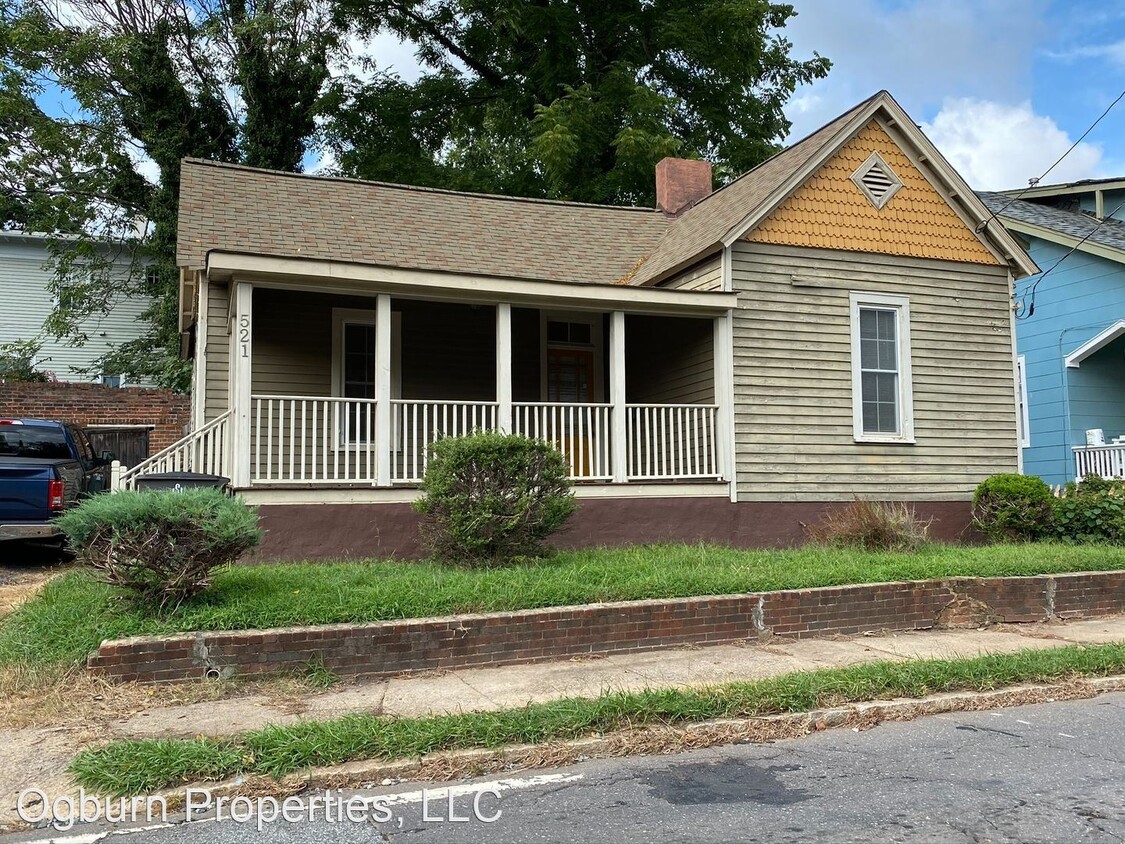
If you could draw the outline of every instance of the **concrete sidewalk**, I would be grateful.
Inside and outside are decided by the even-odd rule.
[[[81,718],[47,726],[0,729],[0,741],[6,764],[0,768],[0,834],[15,818],[16,795],[31,782],[51,794],[68,794],[75,790],[65,769],[82,747],[121,738],[220,736],[273,724],[289,724],[304,720],[322,720],[356,712],[373,712],[396,716],[417,716],[435,713],[508,708],[565,697],[595,696],[603,692],[708,685],[867,662],[921,658],[953,658],[1091,643],[1125,642],[1125,615],[1106,619],[1046,624],[1010,625],[981,630],[934,631],[803,640],[772,639],[744,644],[670,650],[461,671],[365,683],[350,683],[326,690],[281,698],[265,694],[238,694],[209,702],[143,707],[137,712],[135,688],[130,699],[135,714],[117,718],[112,688],[104,690],[108,718]]]
[[[949,630],[820,639],[787,640],[779,638],[744,644],[677,649],[470,670],[346,685],[306,697],[281,709],[270,697],[254,695],[176,707],[154,708],[108,725],[115,737],[225,735],[262,726],[331,718],[353,712],[371,712],[403,717],[441,713],[509,708],[567,697],[593,697],[603,692],[709,685],[868,662],[922,658],[965,658],[983,654],[1125,641],[1125,615],[1105,619],[1033,625],[1006,625],[978,630]]]

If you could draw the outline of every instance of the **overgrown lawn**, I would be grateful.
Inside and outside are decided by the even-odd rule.
[[[710,546],[659,546],[565,552],[547,560],[502,568],[466,569],[432,562],[412,563],[379,561],[240,566],[216,573],[212,588],[164,617],[155,617],[133,605],[124,594],[96,581],[90,573],[76,570],[54,580],[37,596],[0,621],[0,665],[75,667],[103,640],[135,635],[386,620],[470,612],[495,611],[621,600],[682,597],[953,576],[997,576],[1125,569],[1125,547],[1039,543],[980,547],[934,546],[907,553],[881,553],[819,548],[765,551],[742,551]]]

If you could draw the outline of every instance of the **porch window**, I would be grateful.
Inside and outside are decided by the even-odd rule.
[[[343,397],[348,398],[370,399],[375,397],[375,325],[351,322],[345,322],[343,328]]]
[[[861,442],[914,442],[909,340],[909,302],[905,297],[871,294],[852,293],[851,298],[851,331],[853,390],[853,424],[855,440]]]
[[[593,350],[566,350],[553,348],[548,350],[547,372],[548,402],[579,403],[591,402],[594,367],[594,357]]]
[[[376,396],[376,331],[374,311],[358,309],[333,308],[332,396],[356,401],[339,403],[336,439],[338,444],[361,444],[371,441],[375,412],[372,401]],[[391,395],[394,399],[401,395],[400,384],[401,332],[400,313],[392,313]]]

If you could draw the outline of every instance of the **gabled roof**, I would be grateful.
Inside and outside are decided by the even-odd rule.
[[[1013,230],[1042,237],[1067,246],[1074,246],[1077,241],[1087,238],[1083,246],[1089,245],[1088,251],[1096,251],[1092,247],[1100,246],[1117,252],[1106,256],[1125,262],[1125,222],[1112,218],[1101,221],[1086,213],[1066,210],[1010,197],[1000,193],[981,192],[977,194],[988,208]]]
[[[642,284],[652,283],[722,247],[724,239],[748,214],[758,208],[773,195],[798,171],[836,141],[842,131],[867,104],[872,102],[870,98],[700,201],[677,219],[633,278],[633,283]]]
[[[978,236],[1000,260],[1007,260],[1020,275],[1039,271],[1016,240],[1003,228],[886,91],[881,91],[724,187],[710,194],[672,221],[656,210],[497,196],[271,171],[187,158],[182,167],[177,257],[180,267],[204,268],[209,251],[334,261],[505,278],[584,283],[652,285],[726,247],[772,211],[877,114],[897,129],[927,168],[927,178],[940,180],[963,218],[978,227]]]
[[[677,220],[633,278],[633,283],[646,284],[656,283],[711,252],[730,244],[771,212],[874,117],[881,113],[888,122],[899,130],[930,171],[927,177],[939,179],[966,216],[980,226],[978,237],[996,254],[1011,262],[1019,275],[1033,274],[1039,270],[1017,241],[999,226],[987,224],[991,215],[968,186],[885,89],[857,105],[813,133],[699,202]]]
[[[1019,196],[1031,199],[1068,195],[1092,193],[1098,191],[1113,191],[1125,189],[1125,179],[1118,177],[1097,179],[1086,179],[1073,182],[1032,186],[996,192],[1011,197]]]
[[[566,282],[613,283],[628,277],[641,257],[653,249],[671,222],[657,210],[495,196],[265,170],[196,159],[183,160],[176,263],[196,270],[206,265],[206,253],[213,250],[281,257],[302,257],[431,271]]]

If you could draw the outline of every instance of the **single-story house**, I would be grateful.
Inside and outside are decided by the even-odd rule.
[[[1037,274],[1019,282],[1016,292],[1016,321],[1023,470],[1056,486],[1092,472],[1107,477],[1125,477],[1125,197],[1125,179],[1103,179],[1056,185],[1042,185],[1020,191],[980,195],[985,203],[1011,233],[1022,239],[1035,262],[1048,273],[1044,279]]]
[[[268,171],[199,160],[183,162],[178,253],[183,278],[184,328],[194,336],[194,433],[177,447],[121,476],[127,487],[145,470],[192,468],[228,475],[239,495],[259,506],[267,530],[266,556],[414,553],[416,524],[411,508],[433,439],[489,427],[548,439],[567,459],[582,506],[560,544],[707,540],[745,545],[792,544],[824,509],[857,497],[912,501],[942,536],[957,536],[965,527],[974,486],[992,473],[1016,470],[1018,461],[1011,298],[1012,281],[1039,269],[887,92],[880,92],[717,191],[707,162],[666,159],[656,167],[657,208],[614,207],[485,195]]]

